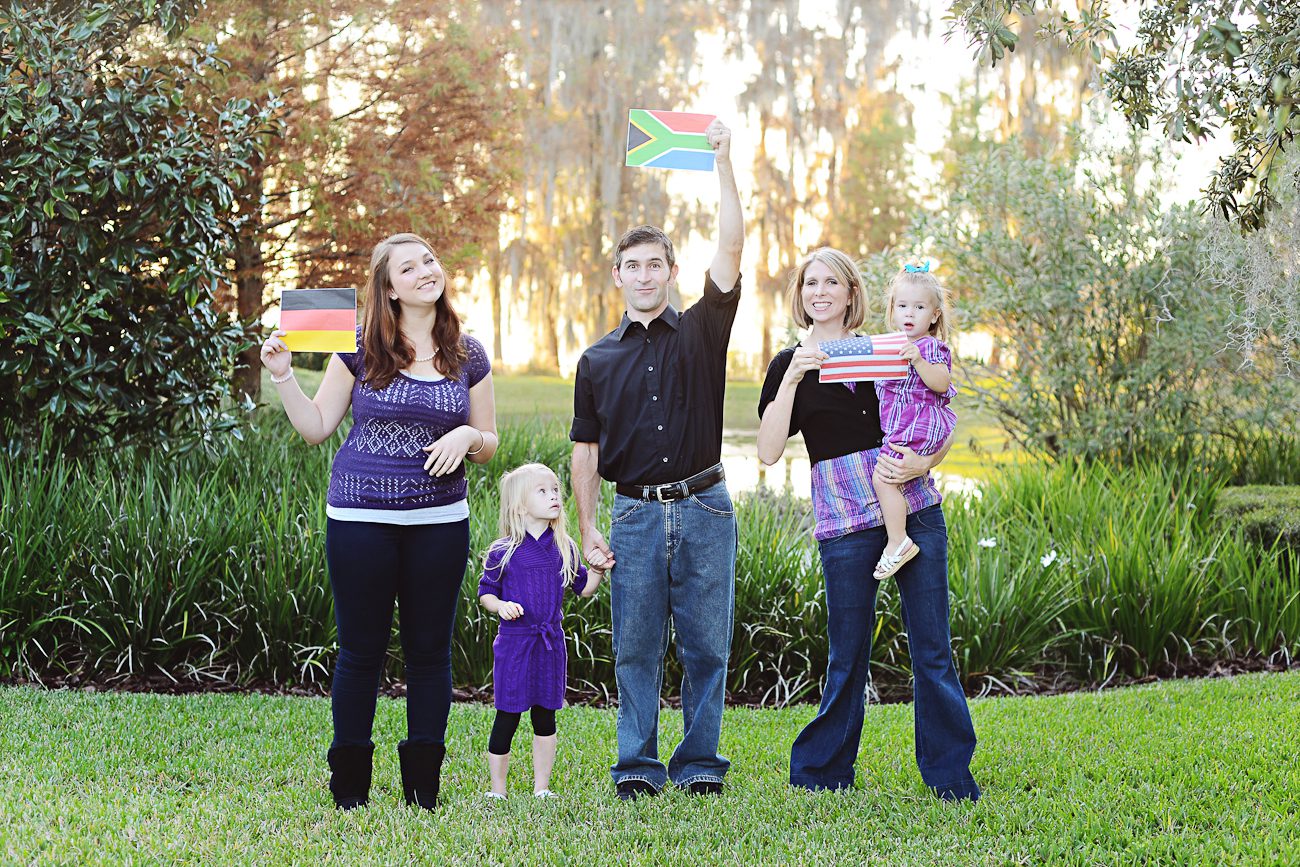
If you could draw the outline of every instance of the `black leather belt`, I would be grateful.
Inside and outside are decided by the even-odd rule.
[[[682,499],[703,490],[724,480],[725,476],[722,464],[719,463],[682,481],[658,485],[640,486],[616,484],[616,492],[628,497],[646,500],[657,500],[661,502],[669,502]]]

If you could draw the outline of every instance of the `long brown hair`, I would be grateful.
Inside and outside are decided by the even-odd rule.
[[[387,387],[399,372],[414,361],[415,351],[402,336],[400,325],[401,306],[399,302],[390,298],[389,260],[393,247],[406,243],[419,243],[437,259],[437,254],[426,240],[413,233],[397,233],[377,243],[372,253],[363,314],[362,341],[365,357],[365,380],[370,387],[379,390]],[[450,284],[444,267],[444,286],[442,294],[435,305],[436,316],[432,334],[437,353],[433,362],[436,370],[449,378],[458,378],[467,354],[461,342],[461,322],[450,302]]]

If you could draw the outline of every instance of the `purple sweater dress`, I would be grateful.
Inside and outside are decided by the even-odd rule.
[[[955,413],[947,406],[956,392],[955,383],[951,383],[945,394],[937,394],[926,385],[914,367],[910,365],[906,379],[876,381],[875,386],[879,400],[881,427],[884,433],[884,442],[905,446],[922,455],[933,455],[954,431],[956,420]],[[927,334],[915,342],[921,358],[929,362],[943,365],[951,371],[951,351],[943,342]],[[898,456],[886,447],[881,449]]]
[[[526,534],[502,570],[500,563],[503,554],[498,550],[489,551],[477,595],[491,594],[502,600],[516,602],[523,607],[524,615],[512,621],[500,621],[498,637],[494,640],[494,705],[497,710],[519,714],[535,706],[556,710],[563,708],[566,682],[567,652],[561,627],[562,601],[566,585],[576,596],[586,586],[588,569],[580,563],[574,580],[567,585],[561,583],[562,557],[549,527],[539,538]]]

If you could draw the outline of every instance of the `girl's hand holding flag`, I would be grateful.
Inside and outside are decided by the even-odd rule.
[[[264,343],[260,351],[260,357],[263,364],[269,371],[273,379],[281,379],[287,376],[291,368],[291,362],[292,354],[282,338],[286,333],[282,330],[276,329]]]

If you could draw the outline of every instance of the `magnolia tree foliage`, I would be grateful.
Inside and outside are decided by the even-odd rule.
[[[210,56],[177,65],[138,66],[130,44],[147,32],[179,31],[192,4],[116,0],[94,4],[6,2],[0,5],[0,230],[0,393],[5,409],[4,439],[12,450],[44,429],[73,451],[136,440],[172,447],[237,423],[223,411],[229,404],[229,377],[242,332],[214,309],[211,290],[230,248],[233,187],[255,153],[254,140],[267,119],[241,102],[219,103],[205,96],[204,80],[216,63]]]
[[[1295,110],[1300,94],[1300,4],[1292,0],[1143,0],[1139,4],[1139,21],[1134,44],[1121,50],[1116,37],[1116,25],[1104,0],[1080,3],[1081,11],[1076,17],[1057,11],[1054,3],[1041,0],[955,0],[950,5],[950,21],[967,33],[980,55],[995,64],[1016,47],[1020,37],[1013,29],[1018,21],[1041,21],[1040,36],[1059,37],[1089,53],[1102,66],[1102,82],[1110,98],[1135,128],[1147,129],[1154,120],[1172,139],[1201,142],[1222,126],[1232,133],[1235,151],[1222,159],[1206,190],[1209,204],[1224,216],[1234,218],[1247,232],[1259,228],[1274,199],[1273,160],[1294,139],[1299,121]]]
[[[1013,357],[1000,373],[974,384],[1013,437],[1032,451],[1052,457],[1079,455],[1125,461],[1189,453],[1213,437],[1231,437],[1237,430],[1295,414],[1296,383],[1276,380],[1270,368],[1246,365],[1236,348],[1220,349],[1237,309],[1202,271],[1200,254],[1207,232],[1206,217],[1190,207],[1166,209],[1153,185],[1139,187],[1128,170],[1087,173],[1071,162],[1030,158],[1013,144],[972,158],[939,214],[921,215],[914,230],[943,265],[942,277],[953,289],[966,325],[995,322]],[[1115,161],[1130,166],[1138,162],[1128,153]]]

